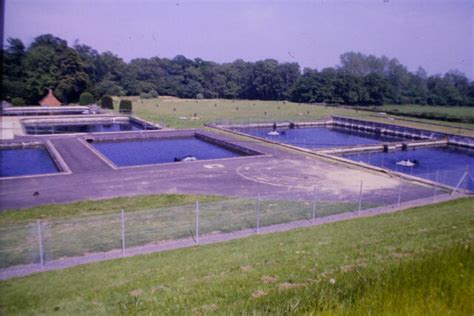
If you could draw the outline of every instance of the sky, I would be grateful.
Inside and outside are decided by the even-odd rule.
[[[141,57],[149,58],[154,56],[172,58],[177,55],[183,55],[189,58],[200,58],[221,63],[240,59],[254,61],[270,58],[283,62],[298,62],[301,67],[320,68],[337,66],[342,53],[352,51],[398,59],[413,72],[421,65],[429,74],[444,73],[453,69],[460,70],[474,80],[474,0],[408,0],[310,1],[292,0],[270,1],[222,1],[98,0],[5,0],[4,41],[9,37],[19,38],[28,45],[36,36],[47,33],[63,38],[71,45],[77,40],[94,48],[100,52],[110,51],[127,61]]]

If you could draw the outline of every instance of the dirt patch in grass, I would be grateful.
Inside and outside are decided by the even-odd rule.
[[[267,293],[266,292],[262,290],[259,290],[255,292],[251,295],[254,299],[262,297],[267,295]]]
[[[262,276],[260,280],[261,280],[262,283],[267,284],[271,284],[277,282],[278,278],[277,277],[269,276]]]

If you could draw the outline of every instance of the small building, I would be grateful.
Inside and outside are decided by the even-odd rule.
[[[61,106],[61,102],[55,97],[52,90],[50,89],[48,89],[48,94],[43,99],[39,101],[39,104],[42,106]]]

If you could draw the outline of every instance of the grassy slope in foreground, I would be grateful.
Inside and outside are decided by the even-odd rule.
[[[473,268],[474,198],[458,200],[387,215],[342,222],[282,233],[258,236],[226,243],[178,250],[81,266],[61,271],[44,273],[0,283],[0,304],[3,314],[55,313],[60,314],[115,314],[142,311],[148,314],[218,313],[223,314],[257,311],[271,313],[318,311],[340,314],[350,313],[401,314],[411,311],[415,314],[473,314],[474,308],[470,299],[473,295]]]

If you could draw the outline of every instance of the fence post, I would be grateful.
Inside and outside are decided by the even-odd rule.
[[[195,232],[195,240],[196,244],[199,244],[199,208],[199,202],[197,199],[196,204],[196,211],[195,213],[196,217],[195,221],[196,225]]]
[[[316,213],[316,187],[314,187],[313,200],[312,217],[312,222],[314,225]]]
[[[121,209],[121,232],[122,250],[122,257],[125,256],[125,251],[126,247],[125,242],[125,224],[124,209]]]
[[[466,177],[467,174],[468,176],[468,171],[465,171],[462,176],[455,188],[451,194],[451,196],[453,196],[459,188],[459,187],[462,183],[463,182],[465,177]]]
[[[256,230],[257,234],[259,232],[260,220],[260,194],[258,193],[257,197],[256,214]]]
[[[402,178],[400,175],[399,182],[398,198],[398,200],[397,205],[399,209],[401,205],[401,201],[402,185]]]
[[[359,200],[358,207],[358,215],[360,215],[361,208],[362,202],[362,193],[363,185],[363,181],[361,181],[360,184]]]
[[[42,229],[41,222],[38,218],[37,222],[37,226],[38,242],[39,246],[40,264],[42,270],[44,266],[44,259],[43,244]]]

